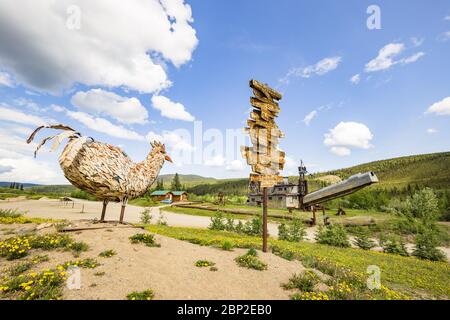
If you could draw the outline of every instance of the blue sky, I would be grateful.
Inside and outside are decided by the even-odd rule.
[[[216,1],[193,0],[185,2],[165,0],[140,9],[141,3],[128,4],[99,1],[95,7],[88,1],[61,1],[58,5],[24,2],[20,14],[30,19],[16,19],[18,2],[6,1],[0,6],[0,94],[0,179],[45,183],[61,183],[65,181],[57,165],[57,153],[40,152],[37,159],[32,159],[33,148],[20,142],[40,121],[65,123],[84,134],[121,147],[136,161],[143,159],[149,150],[148,138],[159,138],[174,152],[175,165],[165,164],[162,173],[189,173],[222,178],[247,176],[249,171],[235,148],[233,155],[224,148],[193,162],[176,155],[202,153],[209,142],[204,141],[202,146],[180,134],[180,128],[192,134],[195,123],[225,134],[227,129],[241,129],[248,116],[250,91],[247,81],[253,78],[269,84],[283,93],[278,123],[287,136],[279,144],[289,157],[284,174],[293,174],[301,158],[305,161],[311,171],[323,171],[391,157],[450,150],[450,120],[450,3],[444,1],[375,1]],[[370,15],[365,11],[372,3],[380,8],[381,29],[370,30],[365,23]],[[54,28],[77,11],[66,10],[73,2],[80,11],[80,27],[70,28]],[[124,8],[101,10],[102,4]],[[116,16],[127,11],[127,16]]]

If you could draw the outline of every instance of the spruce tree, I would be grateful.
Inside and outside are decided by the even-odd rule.
[[[171,190],[174,191],[181,191],[181,184],[178,173],[176,173],[171,184]]]

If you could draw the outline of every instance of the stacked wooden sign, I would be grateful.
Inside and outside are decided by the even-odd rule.
[[[253,173],[250,174],[250,181],[260,183],[260,188],[272,187],[283,179],[279,174],[279,170],[283,169],[285,162],[285,152],[278,150],[278,145],[279,139],[284,137],[283,133],[276,124],[275,120],[280,110],[278,102],[282,98],[281,94],[268,86],[255,80],[250,80],[250,86],[253,90],[254,96],[250,98],[250,103],[254,108],[247,122],[248,126],[245,130],[249,134],[253,147],[243,146],[241,149],[243,156],[247,160],[247,164],[251,166]]]

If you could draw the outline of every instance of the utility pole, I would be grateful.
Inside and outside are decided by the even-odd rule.
[[[283,133],[276,124],[275,120],[280,110],[278,102],[283,97],[280,93],[266,85],[251,79],[249,84],[253,91],[254,96],[250,98],[250,102],[254,109],[250,112],[250,117],[247,121],[248,127],[244,130],[249,134],[253,147],[245,146],[241,147],[243,157],[247,160],[247,164],[251,166],[250,183],[259,183],[259,191],[262,191],[263,245],[263,252],[267,252],[267,241],[268,235],[267,224],[268,198],[269,188],[271,188],[283,179],[279,174],[279,170],[284,169],[285,157],[285,153],[278,148],[278,140],[284,137]]]

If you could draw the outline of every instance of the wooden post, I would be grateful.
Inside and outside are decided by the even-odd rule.
[[[268,189],[267,187],[263,187],[263,246],[262,250],[263,252],[267,252],[267,243],[268,233],[267,224],[267,220],[268,212],[267,214],[268,202]]]
[[[103,205],[101,217],[100,221],[103,222],[104,222],[105,215],[106,211],[106,209],[108,202],[109,201],[105,200],[103,201]]]
[[[312,207],[313,218],[312,219],[312,226],[315,226],[316,224],[316,208],[314,204]]]

